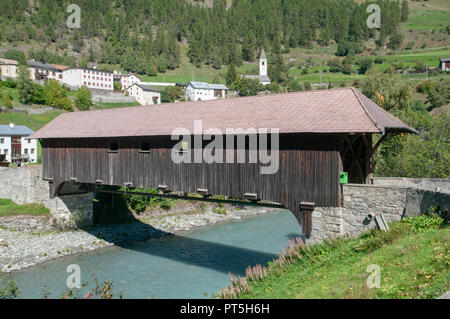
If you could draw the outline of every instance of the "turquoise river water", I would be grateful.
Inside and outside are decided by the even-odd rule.
[[[125,298],[203,298],[211,296],[230,283],[228,273],[243,275],[248,265],[265,264],[276,257],[288,243],[288,240],[300,236],[302,230],[290,211],[281,210],[276,212],[254,217],[241,221],[210,226],[193,231],[181,233],[177,235],[128,244],[121,247],[110,247],[84,255],[65,257],[12,275],[21,290],[21,298],[42,298],[44,294],[44,286],[47,285],[52,298],[60,297],[64,291],[68,274],[66,270],[68,265],[76,264],[81,267],[81,282],[91,281],[95,276],[99,281],[112,280],[115,292],[122,292]]]

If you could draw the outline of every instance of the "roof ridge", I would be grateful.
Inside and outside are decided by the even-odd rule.
[[[178,104],[187,103],[200,105],[202,103],[204,104],[209,103],[213,103],[218,101],[238,99],[240,100],[247,99],[263,98],[269,96],[275,96],[300,94],[315,93],[321,93],[329,91],[351,90],[353,88],[346,87],[344,88],[335,88],[323,90],[312,90],[292,92],[288,92],[264,94],[253,96],[234,97],[230,98],[213,100],[186,101],[175,103]],[[91,110],[83,111],[83,113],[106,112],[123,111],[122,108],[111,108],[109,109]],[[160,108],[164,107],[168,104],[174,104],[174,102],[170,103],[164,103],[150,106],[153,108]],[[139,109],[143,106],[132,106],[125,108],[129,110],[132,109]],[[74,114],[70,112],[68,113],[63,113],[60,115],[67,114]],[[135,82],[132,86],[136,84]]]
[[[374,119],[361,100],[356,91],[357,90],[355,87],[351,87],[351,89],[353,93],[357,99],[364,111],[367,115],[368,117],[382,133],[383,127],[380,128],[380,127],[376,121]]]

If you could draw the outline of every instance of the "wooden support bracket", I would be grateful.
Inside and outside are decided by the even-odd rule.
[[[312,233],[312,212],[314,211],[315,207],[315,203],[309,202],[301,202],[300,206],[300,210],[302,222],[301,221],[302,227],[302,231],[303,235],[307,238],[310,238]]]

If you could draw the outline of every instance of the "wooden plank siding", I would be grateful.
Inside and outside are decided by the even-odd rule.
[[[259,199],[273,201],[283,205],[298,216],[300,202],[314,202],[316,207],[338,207],[341,203],[341,190],[339,182],[339,173],[343,167],[341,155],[346,135],[340,134],[280,134],[279,171],[275,174],[262,176],[259,172],[261,164],[248,163],[248,149],[246,153],[246,164],[235,163],[193,164],[184,163],[176,165],[171,158],[171,150],[178,141],[171,141],[170,136],[148,137],[58,139],[42,139],[43,178],[53,180],[52,195],[56,196],[60,185],[74,177],[78,183],[95,184],[98,179],[105,185],[123,185],[130,182],[133,187],[146,188],[156,188],[160,185],[167,185],[169,190],[195,193],[199,188],[208,190],[210,194],[221,195],[242,199],[245,193],[256,193]],[[116,153],[109,150],[111,143],[118,143],[119,149]],[[150,151],[141,151],[142,142],[150,143]]]

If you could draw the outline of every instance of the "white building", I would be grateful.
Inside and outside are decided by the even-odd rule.
[[[55,80],[62,83],[63,79],[63,75],[62,70],[58,68],[54,65],[40,62],[32,60],[28,60],[27,62],[29,66],[30,76],[31,80],[46,81],[51,80]]]
[[[122,74],[120,78],[121,87],[123,91],[127,89],[134,84],[138,84],[141,83],[141,80],[137,75],[133,74]]]
[[[440,59],[440,67],[442,70],[443,71],[449,71],[450,69],[450,58],[444,58]]]
[[[139,83],[136,83],[132,85],[126,90],[129,96],[131,96],[135,97],[137,102],[138,102],[142,105],[150,105],[161,104],[161,94],[159,90],[151,86],[147,85],[143,85]]]
[[[113,73],[111,72],[94,69],[74,67],[63,69],[63,83],[70,87],[75,88],[80,88],[84,86],[89,89],[106,90],[114,91],[114,84]]]
[[[207,100],[214,100],[220,98],[225,98],[227,93],[228,89],[225,85],[221,84],[209,84],[205,82],[198,82],[192,81],[187,84],[186,91],[187,98],[192,101]]]
[[[14,162],[37,163],[37,139],[27,139],[28,136],[35,132],[25,126],[17,125],[17,126],[11,123],[8,125],[0,125],[0,162],[6,161],[10,163]]]
[[[8,78],[12,78],[14,79],[18,77],[18,63],[16,60],[12,60],[0,58],[0,76],[5,79]]]
[[[271,83],[270,77],[269,79],[268,75],[268,71],[267,58],[264,49],[262,49],[259,62],[259,75],[244,75],[244,78],[254,79],[258,79],[262,85],[267,85]]]

